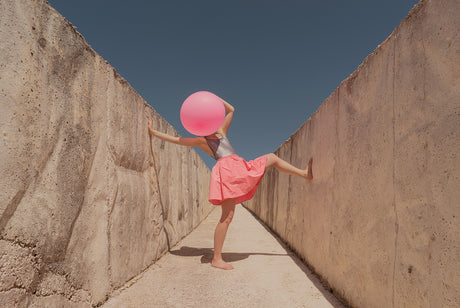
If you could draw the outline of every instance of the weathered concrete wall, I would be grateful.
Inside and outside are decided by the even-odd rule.
[[[193,149],[168,144],[149,137],[147,129],[148,116],[153,118],[155,127],[174,135],[174,129],[153,110],[108,63],[93,51],[69,23],[43,0],[1,0],[0,6],[0,173],[0,306],[28,305],[51,306],[88,305],[101,303],[115,290],[140,273],[201,222],[213,207],[207,200],[209,170]]]
[[[277,150],[278,155],[300,167],[305,167],[310,157],[314,158],[314,179],[311,183],[270,170],[253,200],[244,203],[296,250],[330,285],[336,293],[357,307],[460,307],[460,158],[460,39],[460,2],[455,0],[421,1],[390,37],[371,54],[357,70],[337,88],[310,119]]]

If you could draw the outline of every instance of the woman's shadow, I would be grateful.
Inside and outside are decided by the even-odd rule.
[[[213,256],[213,248],[199,248],[184,246],[177,250],[171,250],[170,253],[174,255],[183,256],[187,257],[188,256],[196,257],[197,256],[201,256],[201,263],[211,263]],[[233,262],[242,260],[247,258],[251,255],[260,255],[283,256],[288,256],[288,254],[259,253],[222,253],[222,258],[227,262]]]

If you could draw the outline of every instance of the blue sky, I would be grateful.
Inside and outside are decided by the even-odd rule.
[[[275,150],[296,131],[337,87],[341,81],[347,78],[379,44],[385,40],[419,1],[409,0],[332,0],[304,1],[240,0],[225,1],[213,0],[179,0],[157,1],[142,0],[120,1],[81,0],[77,1],[48,0],[50,4],[76,27],[93,49],[112,65],[150,105],[185,137],[192,137],[181,125],[179,115],[181,104],[192,93],[202,90],[210,91],[222,97],[237,109],[228,136],[238,154],[248,160]],[[196,149],[208,166],[212,166],[215,161]]]

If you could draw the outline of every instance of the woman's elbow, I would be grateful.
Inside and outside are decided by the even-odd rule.
[[[227,114],[232,113],[234,113],[235,109],[233,106],[226,106],[225,110]]]

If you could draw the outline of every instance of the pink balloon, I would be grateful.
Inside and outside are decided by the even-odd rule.
[[[219,97],[212,93],[207,91],[200,91],[189,96],[182,105],[180,112],[180,119],[185,129],[192,134],[200,136],[206,136],[215,133],[222,124],[225,117],[225,108],[223,103]]]

